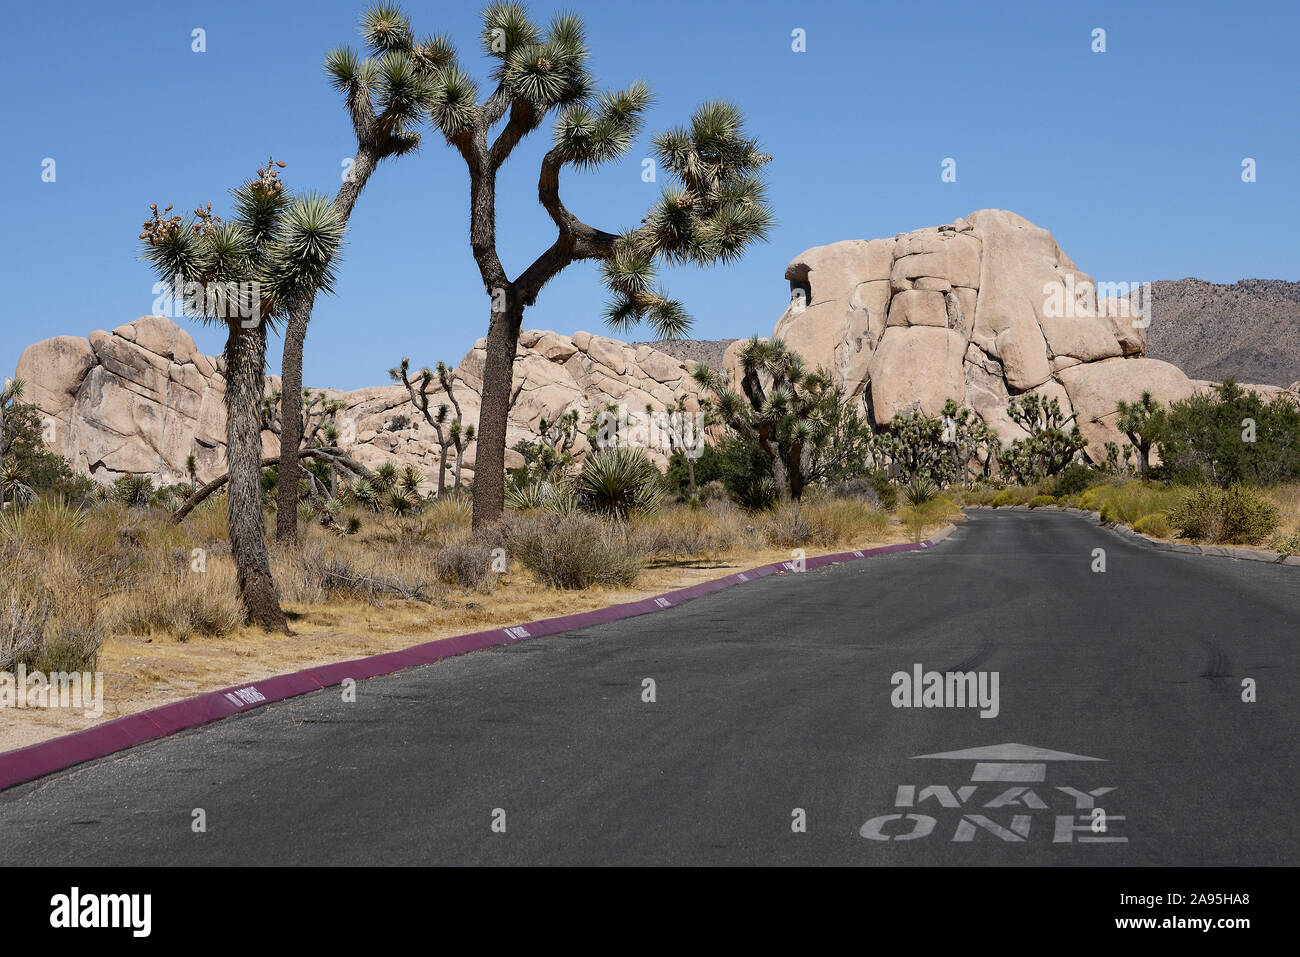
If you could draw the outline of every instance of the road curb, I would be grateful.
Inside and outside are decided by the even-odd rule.
[[[1139,545],[1159,550],[1180,553],[1293,566],[1300,566],[1300,555],[1289,555],[1268,550],[1170,542],[1145,535],[1120,522],[1102,522],[1100,513],[1079,508],[1045,505],[1031,509],[1025,505],[995,507],[983,505],[962,506],[963,511],[985,510],[990,511],[1051,511],[1062,512],[1091,520],[1095,523]]]
[[[401,650],[303,670],[226,688],[122,717],[94,727],[0,754],[0,791],[85,762],[105,757],[182,731],[193,729],[253,710],[261,706],[340,684],[346,679],[365,680],[475,651],[662,611],[698,597],[772,575],[796,572],[793,558],[639,600],[579,613],[431,641]],[[926,550],[949,536],[956,527],[950,524],[927,540],[803,558],[806,570],[887,554]]]

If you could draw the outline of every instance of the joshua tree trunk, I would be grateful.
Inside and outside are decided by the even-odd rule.
[[[775,491],[779,501],[783,503],[790,500],[791,494],[789,480],[789,472],[778,447],[774,452],[770,452],[771,456],[771,468]]]
[[[248,621],[267,629],[289,632],[270,569],[263,516],[260,476],[261,452],[260,408],[265,389],[264,369],[266,348],[266,332],[264,324],[252,329],[242,328],[236,320],[231,322],[225,353],[226,373],[227,455],[229,466],[229,529],[232,553],[236,565],[239,591]]]
[[[477,530],[489,526],[501,518],[504,509],[506,436],[511,402],[514,361],[523,318],[523,307],[507,298],[506,307],[500,311],[493,311],[490,320],[482,385],[480,417],[477,432],[477,448],[473,489],[473,528]]]
[[[302,439],[302,375],[304,343],[316,295],[314,290],[310,296],[305,296],[294,302],[286,325],[281,374],[281,443],[277,497],[276,541],[281,544],[296,544],[298,540],[297,513],[299,466],[299,450]],[[363,148],[357,151],[347,179],[343,182],[332,204],[346,224],[360,192],[377,165],[373,151]]]

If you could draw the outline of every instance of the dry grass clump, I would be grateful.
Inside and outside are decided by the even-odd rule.
[[[43,672],[92,670],[108,630],[97,597],[131,563],[103,522],[92,522],[84,510],[52,498],[0,515],[0,670],[11,670],[19,664]]]
[[[187,549],[183,547],[149,550],[146,566],[136,573],[134,587],[113,596],[109,604],[109,628],[116,633],[143,635],[170,634],[183,642],[196,637],[217,637],[230,633],[242,625],[244,616],[238,596],[234,570],[230,563],[210,559],[202,548]]]
[[[543,513],[524,513],[506,517],[497,529],[511,560],[520,562],[540,583],[563,589],[576,589],[594,586],[627,586],[634,583],[643,566],[645,555],[633,540],[625,523],[603,521],[581,513],[566,516]]]
[[[707,556],[729,555],[739,548],[753,549],[758,546],[759,540],[754,527],[744,512],[728,501],[714,501],[698,508],[674,505],[634,516],[630,525],[633,541],[648,557],[660,560],[679,561]]]

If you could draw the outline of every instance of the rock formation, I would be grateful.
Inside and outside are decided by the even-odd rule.
[[[1049,232],[1009,211],[981,210],[951,224],[918,230],[886,239],[843,241],[807,250],[788,264],[792,300],[773,331],[811,364],[826,368],[851,396],[862,396],[878,426],[911,409],[936,416],[949,398],[972,409],[994,428],[1005,444],[1027,434],[1005,414],[1009,398],[1032,390],[1057,399],[1067,414],[1076,414],[1093,460],[1105,460],[1105,441],[1125,442],[1115,425],[1117,400],[1137,400],[1145,389],[1165,403],[1183,399],[1212,383],[1190,379],[1173,364],[1144,357],[1149,316],[1140,295],[1098,295],[1098,285],[1063,252]],[[730,345],[723,365],[734,370],[743,340]],[[1282,391],[1270,386],[1250,386],[1266,393]]]
[[[200,482],[225,472],[224,359],[202,356],[190,335],[167,318],[148,315],[109,332],[95,331],[86,339],[63,335],[28,346],[19,359],[15,375],[27,383],[27,397],[54,425],[54,446],[80,472],[107,483],[126,473],[150,474],[165,482],[186,480],[185,459],[195,454]],[[622,404],[632,415],[643,416],[647,403],[659,410],[684,398],[687,410],[698,409],[698,392],[686,364],[656,350],[582,332],[569,336],[531,329],[522,333],[514,371],[517,396],[511,415],[508,444],[537,437],[543,417],[553,419],[573,407],[586,415],[611,401]],[[388,461],[418,467],[436,483],[438,452],[434,435],[415,410],[403,385],[391,385],[346,392],[323,390],[328,397],[345,400],[348,409],[337,417],[353,458],[373,469]],[[467,423],[477,422],[485,341],[480,339],[457,367],[455,389]],[[278,438],[269,432],[263,435],[264,454],[277,454]],[[473,446],[465,457],[464,478],[472,478]],[[665,450],[650,448],[651,455],[663,464]],[[507,452],[507,465],[521,464],[517,453]],[[279,377],[268,377],[268,392],[279,388]],[[441,395],[434,389],[429,405],[436,409]],[[584,451],[587,442],[580,434],[575,447]]]

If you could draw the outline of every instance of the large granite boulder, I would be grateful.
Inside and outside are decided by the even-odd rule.
[[[816,247],[791,260],[786,272],[792,299],[773,331],[811,364],[825,368],[850,395],[867,398],[876,424],[883,427],[897,414],[917,409],[934,416],[950,397],[971,408],[1008,443],[1026,434],[1005,412],[1012,397],[1032,391],[1057,399],[1067,415],[1076,414],[1094,460],[1104,460],[1106,441],[1125,442],[1115,426],[1117,400],[1138,398],[1145,389],[1165,403],[1188,397],[1197,386],[1172,364],[1144,357],[1150,300],[1128,294],[1126,284],[1098,284],[1074,264],[1048,231],[1011,212],[986,208],[950,223],[878,240],[852,240]]]

